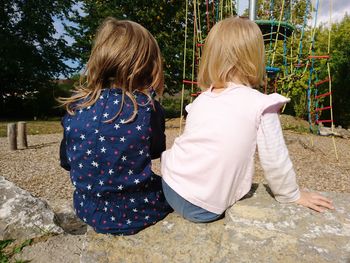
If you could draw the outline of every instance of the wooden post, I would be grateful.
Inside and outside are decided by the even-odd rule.
[[[18,139],[19,147],[22,148],[28,148],[27,138],[26,123],[27,122],[18,122]]]
[[[9,123],[7,126],[7,132],[8,138],[10,149],[11,150],[17,150],[17,134],[16,123]]]

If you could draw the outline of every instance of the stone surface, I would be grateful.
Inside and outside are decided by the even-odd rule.
[[[23,240],[50,234],[58,234],[63,233],[62,229],[55,224],[55,215],[46,202],[40,199],[34,197],[28,192],[16,186],[12,183],[6,180],[1,175],[0,178],[0,239],[14,239]]]
[[[133,236],[114,236],[97,234],[89,229],[86,236],[80,261],[84,263],[101,262],[219,262],[339,262],[350,263],[350,194],[324,193],[334,200],[335,210],[322,213],[317,213],[305,208],[292,204],[279,204],[270,196],[266,188],[262,185],[255,185],[249,195],[228,210],[224,219],[210,224],[196,224],[186,221],[173,213],[154,226],[148,228]]]
[[[330,127],[325,127],[322,125],[319,126],[319,131],[320,135],[325,136],[330,136],[332,135],[340,137],[347,139],[349,139],[350,137],[350,130],[345,129],[340,126],[334,127],[333,131]]]
[[[77,217],[73,207],[72,201],[63,199],[57,199],[59,200],[51,201],[49,202],[50,208],[51,206],[53,210],[56,215],[57,219],[57,224],[67,233],[75,235],[81,235],[86,233],[87,225]]]
[[[21,253],[15,255],[14,260],[21,260],[20,262],[27,260],[33,263],[75,263],[80,261],[80,256],[82,248],[83,241],[85,237],[84,235],[68,235],[64,234],[51,237],[44,242],[36,243],[33,245],[24,248]]]

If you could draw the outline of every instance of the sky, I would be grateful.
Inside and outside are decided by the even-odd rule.
[[[335,22],[340,21],[344,16],[346,12],[350,15],[350,0],[319,0],[319,10],[318,14],[317,23],[318,25],[321,21],[322,22],[328,23],[330,14],[330,2],[332,5],[332,21]],[[239,14],[243,13],[243,11],[247,8],[249,4],[249,0],[238,0],[239,4]],[[314,3],[317,0],[313,0]]]

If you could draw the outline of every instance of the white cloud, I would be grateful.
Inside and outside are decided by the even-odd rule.
[[[339,22],[344,16],[347,12],[350,16],[350,1],[348,0],[319,0],[319,9],[317,21],[317,24],[321,23],[328,23],[330,19],[330,10],[332,9],[331,17],[332,22]],[[245,9],[249,7],[249,0],[240,0],[239,3],[239,9],[238,14],[242,14]],[[332,8],[331,7],[330,9],[330,4],[332,4]],[[315,4],[315,1],[311,1],[314,2]]]
[[[337,22],[338,22],[343,18],[346,13],[350,14],[350,1],[348,0],[320,0],[319,14],[318,23],[323,22],[321,23],[326,23],[328,24],[330,20],[330,14],[331,16],[332,23]]]

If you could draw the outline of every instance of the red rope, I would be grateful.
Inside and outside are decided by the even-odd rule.
[[[315,96],[315,100],[316,99],[320,98],[331,95],[332,93],[333,92],[329,92]]]
[[[321,111],[329,109],[333,108],[331,107],[333,106],[328,106],[326,107],[320,108],[316,108],[316,111]]]

